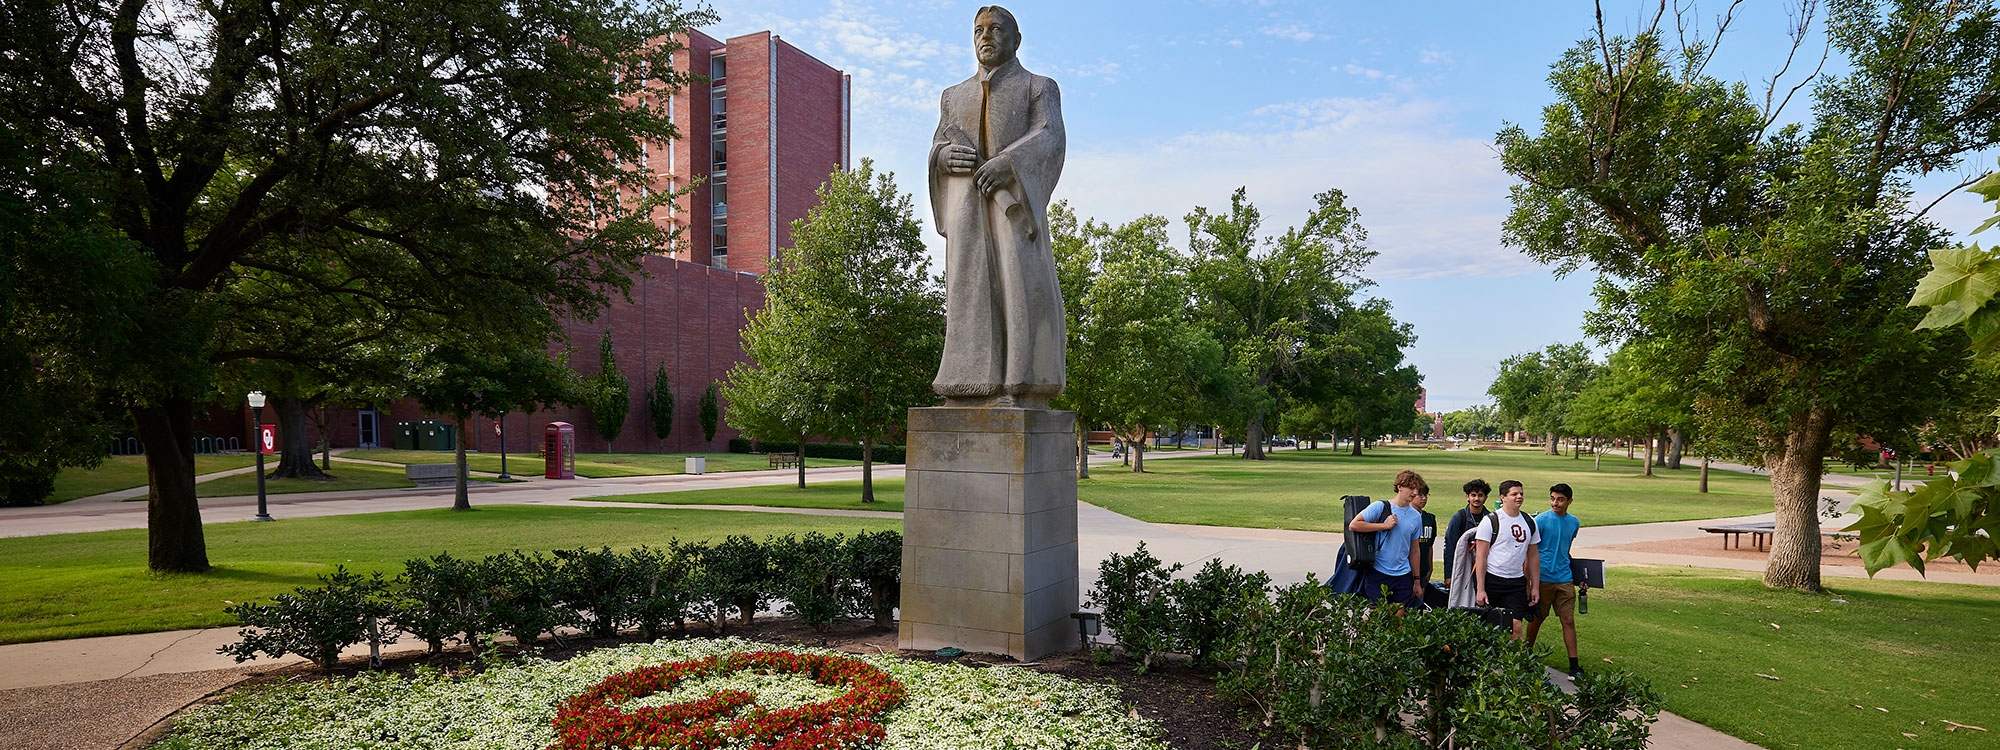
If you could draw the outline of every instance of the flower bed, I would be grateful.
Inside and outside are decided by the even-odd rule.
[[[559,663],[536,658],[497,664],[477,674],[453,674],[427,667],[407,673],[366,673],[346,679],[302,679],[246,691],[220,704],[191,711],[177,719],[177,729],[158,748],[173,750],[388,748],[399,750],[487,749],[542,750],[562,741],[554,725],[559,711],[615,676],[667,663],[713,659],[752,666],[657,682],[657,693],[603,691],[597,706],[609,697],[633,714],[743,692],[772,713],[839,700],[861,684],[838,676],[777,668],[757,669],[755,660],[733,661],[772,646],[733,639],[671,641],[600,649]],[[871,667],[906,689],[901,705],[879,714],[882,749],[987,747],[1164,750],[1156,725],[1129,714],[1111,689],[1013,667],[978,668],[907,660],[893,655],[853,656],[806,648],[789,648],[805,662],[828,664],[852,661]],[[755,740],[738,736],[718,746],[749,749]],[[876,683],[865,695],[878,695],[887,685]]]
[[[691,750],[720,749],[737,740],[749,740],[751,750],[785,750],[789,748],[823,748],[827,750],[872,746],[887,735],[878,716],[902,703],[907,689],[881,669],[853,657],[768,651],[713,656],[646,667],[612,676],[563,703],[553,722],[561,739],[554,747],[560,750],[594,750],[613,747],[687,748]],[[624,703],[656,694],[696,678],[726,675],[740,671],[808,676],[817,684],[846,684],[850,689],[838,698],[774,710],[757,703],[755,694],[741,690],[718,690],[694,701],[626,710]],[[748,707],[747,715],[728,721],[722,720]]]

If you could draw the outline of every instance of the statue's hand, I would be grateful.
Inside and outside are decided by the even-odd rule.
[[[942,166],[948,174],[961,176],[971,173],[977,165],[977,153],[975,149],[964,145],[952,144],[945,146],[940,152],[939,157]]]
[[[1015,180],[1015,171],[1009,154],[1003,153],[988,160],[978,168],[974,174],[975,183],[984,194],[990,195],[997,191],[1005,188]]]

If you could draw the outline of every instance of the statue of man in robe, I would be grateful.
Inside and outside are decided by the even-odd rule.
[[[1065,321],[1046,212],[1065,157],[1065,136],[1056,82],[1025,70],[1015,56],[1022,38],[1013,14],[998,6],[986,6],[976,11],[973,41],[979,68],[974,76],[943,91],[941,117],[929,157],[929,190],[937,228],[946,238],[946,331],[942,362],[932,387],[952,406],[1043,408],[1065,387]]]

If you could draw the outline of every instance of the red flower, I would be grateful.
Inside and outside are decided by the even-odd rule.
[[[886,729],[872,719],[902,704],[906,688],[880,668],[850,657],[760,651],[709,657],[640,668],[612,676],[580,694],[564,701],[552,723],[560,738],[549,750],[631,750],[637,748],[721,749],[730,739],[749,739],[752,750],[840,750],[873,746],[886,739]],[[746,670],[767,674],[799,674],[825,685],[846,685],[849,691],[833,700],[774,710],[756,704],[754,696],[742,691],[719,691],[697,701],[625,711],[619,704],[670,689],[691,677],[721,675]]]

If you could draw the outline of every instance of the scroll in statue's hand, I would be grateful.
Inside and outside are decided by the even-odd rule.
[[[1015,173],[1010,154],[1002,153],[979,165],[974,174],[975,183],[984,194],[990,195],[1010,185],[1015,180]]]
[[[978,166],[977,151],[971,147],[957,144],[951,144],[941,148],[939,157],[945,170],[948,174],[961,176],[970,173]]]

